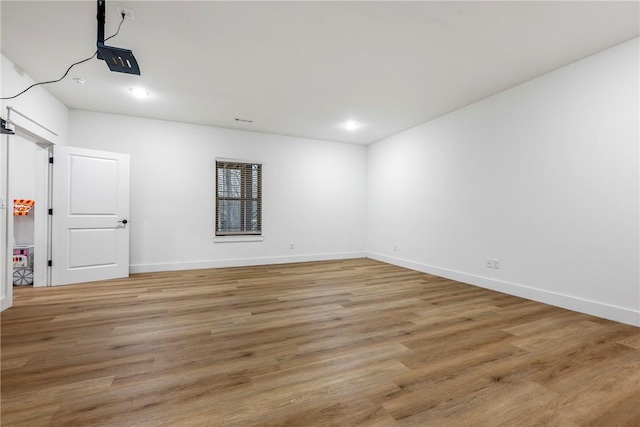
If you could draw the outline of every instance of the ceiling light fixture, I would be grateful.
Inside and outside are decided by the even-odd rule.
[[[133,88],[130,88],[129,90],[131,94],[135,97],[140,99],[145,98],[149,96],[149,92],[142,88],[137,87]]]
[[[80,85],[84,85],[86,82],[86,80],[82,78],[78,77],[73,77],[71,80],[77,84]]]
[[[351,120],[353,121],[349,121],[343,126],[348,130],[354,130],[358,128],[360,126],[358,122]]]

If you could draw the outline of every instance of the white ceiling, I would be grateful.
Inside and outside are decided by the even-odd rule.
[[[110,72],[103,62],[96,59],[73,68],[69,75],[85,78],[87,83],[80,87],[69,78],[45,88],[70,108],[338,141],[367,144],[396,133],[633,38],[639,35],[639,2],[627,2],[443,2],[303,2],[115,1],[107,1],[106,35],[114,34],[120,19],[115,6],[122,6],[135,11],[136,21],[125,20],[120,33],[106,44],[133,50],[141,68],[141,77]],[[96,1],[53,1],[35,2],[2,0],[1,5],[1,52],[37,81],[59,78],[71,63],[89,57],[96,49]],[[139,85],[150,91],[150,97],[142,101],[132,98],[127,89]],[[350,133],[342,126],[349,118],[362,123],[359,129]],[[252,124],[237,122],[234,118],[254,120]]]

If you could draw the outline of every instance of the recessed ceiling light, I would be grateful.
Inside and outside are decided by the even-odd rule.
[[[78,77],[72,77],[72,81],[79,85],[84,85],[86,82],[86,80],[82,78]]]
[[[347,130],[354,130],[358,128],[360,126],[358,122],[351,120],[353,121],[349,121],[344,125]]]
[[[129,90],[132,95],[137,98],[145,98],[149,96],[149,92],[146,90],[142,88],[137,87],[135,88],[130,88]]]

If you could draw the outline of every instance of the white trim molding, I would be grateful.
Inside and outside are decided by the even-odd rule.
[[[252,266],[276,264],[280,264],[347,259],[366,258],[366,252],[346,252],[342,253],[315,254],[292,256],[269,257],[238,259],[206,260],[189,262],[175,263],[142,264],[130,265],[130,274],[169,271],[174,271],[196,269],[203,269]]]
[[[249,242],[261,242],[265,240],[263,235],[230,235],[226,236],[213,236],[213,243],[228,243]]]
[[[445,278],[472,285],[531,300],[578,312],[627,324],[640,327],[640,312],[628,308],[610,305],[569,295],[562,294],[523,285],[442,268],[416,262],[369,252],[367,256],[368,258]]]

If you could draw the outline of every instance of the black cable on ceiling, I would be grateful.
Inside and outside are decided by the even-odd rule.
[[[74,63],[69,66],[63,75],[59,79],[55,80],[41,82],[35,83],[28,87],[24,90],[17,94],[13,96],[0,98],[0,100],[7,100],[16,98],[29,90],[34,87],[41,85],[49,84],[58,82],[64,79],[68,74],[71,69],[75,66],[88,61],[92,59],[98,54],[97,49],[91,57],[82,60]],[[106,41],[114,37],[118,34],[123,23],[125,19],[125,15],[123,12],[122,18],[118,26],[116,33],[109,37],[104,40]]]

